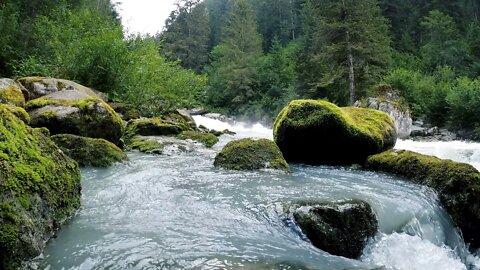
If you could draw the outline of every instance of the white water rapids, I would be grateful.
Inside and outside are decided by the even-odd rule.
[[[339,269],[452,270],[480,270],[480,259],[469,253],[449,217],[440,205],[434,192],[428,188],[413,184],[391,175],[340,167],[293,165],[290,175],[268,172],[241,172],[216,169],[212,166],[215,155],[229,141],[243,137],[272,138],[272,130],[260,125],[229,124],[196,115],[196,123],[219,131],[227,129],[238,133],[234,136],[223,135],[219,143],[211,149],[197,148],[193,152],[159,156],[147,155],[135,152],[129,153],[130,162],[103,169],[86,168],[82,170],[83,176],[82,209],[48,244],[45,253],[38,263],[39,268],[56,269],[310,269],[335,270]],[[379,233],[366,247],[360,260],[352,260],[332,255],[317,249],[307,242],[288,214],[283,212],[283,205],[298,199],[322,199],[326,200],[361,199],[371,203],[379,221]],[[458,142],[444,143],[420,143],[409,141],[398,141],[397,148],[407,149],[479,165],[480,144]]]

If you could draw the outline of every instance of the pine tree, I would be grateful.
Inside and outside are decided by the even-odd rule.
[[[208,61],[208,46],[210,31],[208,14],[204,3],[199,3],[199,0],[184,0],[177,3],[177,10],[172,13],[166,23],[166,30],[163,35],[164,36],[163,51],[173,60],[180,60],[181,65],[186,68],[194,70],[198,73],[202,71],[204,66]]]
[[[262,54],[262,41],[258,32],[254,12],[247,0],[237,0],[232,2],[226,24],[223,33],[224,37],[220,45],[216,46],[212,52],[212,63],[208,70],[209,78],[209,88],[207,92],[208,102],[214,106],[227,108],[233,113],[238,113],[244,105],[256,98],[255,88],[257,73],[257,61]]]
[[[304,59],[311,64],[306,66],[317,66],[317,74],[313,74],[307,84],[311,92],[326,90],[327,97],[344,104],[347,99],[351,105],[359,95],[363,95],[370,86],[380,80],[391,56],[390,40],[387,20],[381,16],[377,0],[335,0],[313,1],[307,6],[312,8],[313,18],[313,27],[304,47],[310,54]]]

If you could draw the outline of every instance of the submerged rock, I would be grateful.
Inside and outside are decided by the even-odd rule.
[[[39,255],[47,241],[64,220],[71,216],[80,205],[80,171],[77,163],[62,152],[41,129],[33,129],[28,126],[3,105],[0,108],[0,269],[14,269],[19,268],[21,262]]]
[[[392,88],[388,85],[378,85],[375,90],[380,94],[378,97],[372,97],[362,100],[355,102],[355,107],[369,108],[382,111],[390,115],[394,121],[398,137],[403,139],[409,137],[412,130],[412,119],[410,111],[405,101],[403,101],[399,94],[395,93]]]
[[[103,139],[90,138],[67,134],[59,134],[51,137],[54,142],[70,157],[77,161],[80,166],[108,167],[115,163],[128,160],[128,158],[122,150],[112,143]]]
[[[369,204],[365,202],[356,200],[352,201],[348,201],[332,203],[308,201],[295,203],[293,214],[295,221],[314,246],[331,254],[354,259],[358,258],[362,253],[368,239],[374,236],[378,229],[378,222],[374,213]]]
[[[468,164],[460,163],[449,160],[443,160],[435,157],[404,150],[391,150],[386,152],[369,157],[366,163],[366,168],[377,171],[382,171],[396,174],[407,178],[417,183],[431,187],[438,192],[439,199],[452,218],[456,225],[461,229],[465,242],[470,244],[472,248],[480,248],[480,173],[472,166]]]
[[[10,79],[6,78],[1,78],[0,81],[0,104],[7,104],[15,106],[22,107],[25,105],[25,99],[23,94],[21,90],[21,86],[14,81]]]
[[[25,94],[25,98],[27,101],[42,97],[59,91],[68,90],[75,90],[79,92],[83,93],[89,96],[98,97],[96,93],[91,89],[87,87],[72,81],[61,79],[42,77],[25,77],[17,80],[26,90]]]
[[[228,169],[239,170],[277,169],[278,170],[289,171],[289,167],[278,147],[277,147],[273,141],[265,139],[253,140],[255,139],[240,139],[242,140],[232,141],[227,144],[215,158],[214,166]]]
[[[396,140],[396,135],[394,123],[390,116],[383,112],[371,109],[347,107],[341,108],[329,102],[316,100],[293,100],[280,113],[277,117],[274,124],[274,135],[275,141],[282,152],[286,160],[290,162],[299,162],[316,165],[320,164],[345,165],[356,163],[362,164],[369,155],[378,153],[394,147]]]
[[[124,126],[121,118],[109,105],[97,97],[88,95],[76,90],[63,90],[30,101],[26,104],[26,108],[31,117],[30,125],[34,127],[45,127],[49,129],[52,134],[71,134],[88,137],[105,139],[116,144],[120,144],[120,139],[123,134]]]

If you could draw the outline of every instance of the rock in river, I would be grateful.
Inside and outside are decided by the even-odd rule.
[[[366,244],[367,240],[375,235],[378,229],[378,223],[375,214],[368,203],[354,200],[334,203],[307,201],[294,204],[294,210],[293,214],[295,221],[314,246],[331,254],[355,259],[360,256]]]
[[[255,139],[240,139],[242,140],[232,141],[227,144],[215,158],[214,165],[217,167],[222,167],[227,169],[240,170],[276,169],[285,171],[289,171],[289,167],[281,152],[273,141],[265,139],[253,140]]]

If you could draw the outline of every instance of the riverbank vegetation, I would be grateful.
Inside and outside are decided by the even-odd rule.
[[[374,85],[388,83],[399,92],[416,117],[425,117],[436,125],[457,129],[480,130],[480,4],[474,1],[462,0],[449,1],[353,0],[338,1],[330,0],[180,0],[167,21],[163,32],[153,36],[126,36],[114,6],[109,0],[78,0],[50,1],[5,0],[0,6],[0,77],[48,76],[73,80],[108,94],[111,99],[134,105],[146,116],[154,116],[175,108],[203,106],[218,111],[269,122],[291,100],[296,98],[327,99],[339,105],[347,105],[363,97],[376,95]]]

